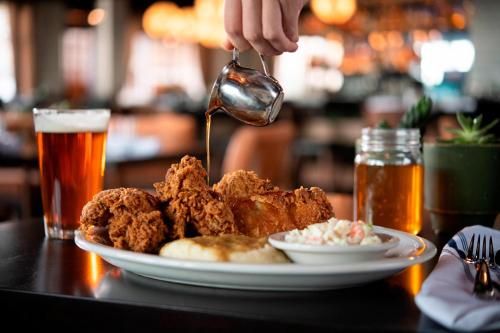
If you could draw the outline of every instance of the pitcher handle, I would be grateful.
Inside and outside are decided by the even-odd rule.
[[[264,72],[265,76],[269,76],[269,74],[266,63],[265,62],[264,56],[261,54],[259,54],[259,56]],[[239,64],[239,50],[235,48],[233,48],[232,59],[232,61]]]
[[[239,63],[239,50],[237,48],[233,48],[232,57],[232,61],[233,61],[237,63]]]
[[[266,76],[269,76],[268,70],[265,62],[264,56],[261,54],[259,54],[259,56],[264,72]]]

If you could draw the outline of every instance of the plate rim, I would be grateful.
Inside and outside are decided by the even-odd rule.
[[[370,261],[342,264],[301,264],[295,263],[273,264],[250,264],[226,262],[211,262],[168,258],[153,254],[148,254],[119,249],[87,240],[80,231],[76,231],[74,240],[77,246],[83,250],[96,253],[109,263],[109,258],[133,263],[150,265],[156,268],[190,270],[188,271],[245,274],[288,274],[305,275],[328,274],[343,274],[378,271],[386,271],[406,268],[413,265],[425,262],[433,258],[437,252],[436,246],[428,240],[405,232],[387,228],[374,226],[388,234],[394,233],[401,236],[399,240],[406,238],[420,244],[419,250],[423,248],[423,252],[413,256],[390,258],[384,258]]]

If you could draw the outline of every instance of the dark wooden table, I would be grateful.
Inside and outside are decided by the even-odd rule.
[[[230,290],[199,287],[156,281],[123,271],[108,264],[95,255],[81,250],[71,241],[48,240],[44,238],[42,220],[37,220],[0,222],[0,316],[3,328],[10,323],[18,327],[35,325],[39,327],[62,327],[82,329],[110,328],[118,330],[187,331],[232,331],[309,330],[314,329],[345,332],[353,331],[442,332],[447,331],[423,315],[415,305],[414,298],[423,281],[435,264],[436,260],[412,267],[399,275],[364,286],[338,290],[317,292],[270,292]]]

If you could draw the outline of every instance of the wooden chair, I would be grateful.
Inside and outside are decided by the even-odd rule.
[[[131,137],[155,137],[159,143],[159,151],[153,156],[149,156],[137,159],[123,160],[113,163],[108,163],[107,167],[105,184],[106,188],[125,186],[129,187],[152,188],[152,183],[163,180],[165,173],[172,163],[177,163],[184,154],[189,154],[198,156],[199,150],[197,139],[197,128],[196,119],[189,115],[184,115],[167,112],[112,117],[110,125],[110,133],[118,133]]]
[[[241,169],[246,170],[253,170],[262,178],[268,178],[276,185],[284,188],[288,188],[292,185],[291,178],[292,171],[291,164],[291,150],[293,141],[297,130],[291,121],[282,121],[266,127],[244,126],[238,129],[232,136],[226,150],[221,171],[225,173]]]
[[[31,188],[38,186],[38,171],[19,167],[0,167],[0,221],[3,220],[15,217],[22,218],[29,218],[32,212]]]

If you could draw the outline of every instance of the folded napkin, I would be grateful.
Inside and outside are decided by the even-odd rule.
[[[475,273],[474,265],[465,264],[463,260],[467,253],[468,244],[473,234],[476,233],[476,243],[478,235],[485,235],[488,240],[491,235],[496,251],[500,249],[500,231],[481,226],[474,226],[465,228],[456,234],[444,247],[436,266],[423,284],[421,289],[415,300],[417,305],[424,314],[450,329],[466,331],[485,330],[500,330],[500,300],[482,300],[475,297],[472,292]],[[500,279],[500,270],[491,270],[491,276],[497,283]]]

